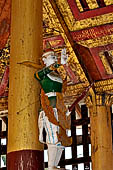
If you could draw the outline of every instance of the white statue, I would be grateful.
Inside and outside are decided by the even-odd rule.
[[[61,157],[62,153],[63,149],[64,151],[64,146],[62,146],[62,141],[60,141],[58,137],[60,126],[62,129],[62,131],[65,127],[65,125],[62,126],[62,120],[60,124],[59,119],[62,113],[58,114],[57,101],[57,95],[62,93],[62,86],[63,82],[58,72],[57,73],[57,69],[60,65],[57,62],[57,56],[53,50],[51,49],[49,49],[43,54],[42,59],[47,67],[45,67],[41,70],[36,72],[35,74],[35,78],[39,81],[43,90],[42,101],[42,109],[40,112],[38,121],[39,125],[39,141],[42,143],[46,143],[48,147],[48,170],[55,170],[59,169],[57,167]],[[66,53],[66,49],[63,49],[61,53],[61,64],[66,64],[67,62],[68,56]],[[43,134],[43,130],[45,130],[46,134],[46,139],[44,140]],[[65,112],[65,116],[69,116],[70,113],[69,113],[67,109]],[[49,100],[49,106],[47,103]]]

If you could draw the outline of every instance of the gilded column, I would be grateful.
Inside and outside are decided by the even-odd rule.
[[[26,61],[34,62],[39,64],[39,58],[42,53],[42,0],[12,0],[11,23],[11,46],[10,69],[9,91],[8,110],[8,147],[7,162],[8,170],[38,170],[43,170],[43,150],[42,146],[38,141],[38,127],[37,122],[38,116],[38,112],[40,105],[39,97],[40,91],[40,87],[36,80],[34,79],[34,75],[35,69],[23,65],[18,63]]]
[[[92,155],[91,153],[92,161],[92,170],[104,170],[102,169],[108,170],[112,169],[112,137],[111,118],[110,107],[111,101],[111,96],[107,94],[98,94],[94,95],[94,93],[92,96],[88,96],[86,100],[87,106],[89,107],[90,115],[91,134],[91,147]]]

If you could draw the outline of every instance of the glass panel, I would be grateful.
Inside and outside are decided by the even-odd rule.
[[[47,150],[44,150],[44,162],[48,162],[48,155]]]
[[[1,139],[1,145],[6,145],[6,139]]]
[[[71,130],[66,130],[67,137],[68,135],[70,138],[71,134]]]
[[[1,155],[1,167],[6,167],[6,155]]]
[[[89,156],[91,156],[91,144],[89,144]]]
[[[71,159],[72,157],[72,152],[71,147],[66,147],[65,150],[65,159]]]
[[[72,165],[66,165],[65,168],[69,170],[72,170]],[[73,170],[74,170],[74,169],[73,168]]]
[[[78,170],[84,170],[84,164],[82,163],[80,164],[78,164]]]
[[[82,127],[80,125],[79,128],[77,126],[76,131],[76,135],[82,135]]]
[[[83,157],[83,145],[79,145],[81,146],[77,146],[77,158],[82,157]]]
[[[90,161],[90,170],[92,170],[92,163]]]

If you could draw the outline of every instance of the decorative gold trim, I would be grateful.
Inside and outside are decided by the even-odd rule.
[[[100,52],[99,55],[105,68],[107,74],[113,74],[113,72],[111,68],[105,55],[104,56],[104,52]]]
[[[104,93],[113,94],[113,79],[109,79],[107,80],[103,80],[99,81],[94,84],[95,90],[97,93],[102,93],[103,92]]]
[[[79,41],[79,45],[80,44],[86,47],[91,48],[101,46],[105,46],[105,45],[113,43],[113,35],[107,35],[99,38],[91,39],[83,41]]]
[[[110,13],[106,14],[90,18],[85,19],[78,21],[75,22],[73,26],[71,26],[71,22],[69,28],[71,28],[70,31],[75,31],[84,29],[89,28],[96,26],[104,25],[105,24],[112,23],[113,21],[113,13]]]
[[[76,2],[76,4],[80,12],[83,12],[83,10],[82,6],[80,2],[80,0],[75,0]]]
[[[109,94],[103,93],[99,94],[96,94],[92,95],[92,94],[87,97],[86,98],[85,103],[86,101],[86,105],[90,108],[90,107],[103,106],[111,106],[113,98],[113,96]]]
[[[86,0],[87,4],[88,2],[89,9],[95,9],[99,7],[96,0]]]
[[[111,5],[113,4],[113,1],[111,0],[104,0],[104,1],[106,5],[106,6]]]
[[[88,108],[92,107],[93,105],[92,98],[90,94],[89,96],[88,96],[85,98],[85,102]]]

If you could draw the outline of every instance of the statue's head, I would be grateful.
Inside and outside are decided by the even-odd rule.
[[[43,60],[45,65],[47,66],[51,66],[50,65],[55,63],[56,61],[57,63],[57,56],[54,51],[54,50],[50,48],[48,49],[44,52],[42,56],[42,60]]]

